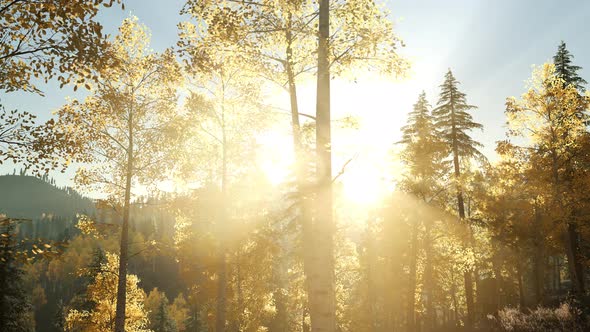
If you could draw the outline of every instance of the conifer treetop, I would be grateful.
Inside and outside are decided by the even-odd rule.
[[[576,73],[583,68],[572,64],[572,59],[574,56],[567,50],[565,41],[561,41],[557,53],[553,57],[553,61],[555,65],[555,72],[557,76],[563,79],[566,84],[571,84],[575,86],[579,91],[585,91],[584,85],[588,83]]]
[[[463,158],[473,158],[485,160],[485,156],[477,149],[483,145],[475,140],[468,133],[475,129],[483,130],[483,126],[474,121],[469,111],[477,108],[476,106],[468,104],[466,100],[466,94],[462,92],[458,89],[459,82],[454,76],[450,68],[445,75],[445,80],[440,86],[441,90],[437,106],[432,113],[435,120],[435,125],[440,134],[441,139],[451,147],[456,145],[459,156]]]

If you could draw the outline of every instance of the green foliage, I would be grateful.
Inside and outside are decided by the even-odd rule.
[[[145,301],[145,308],[148,313],[149,324],[148,328],[153,331],[172,332],[176,332],[177,330],[176,323],[173,317],[171,316],[167,297],[164,293],[159,292],[157,288],[154,288],[149,294]]]
[[[398,143],[403,144],[403,151],[401,157],[405,167],[406,174],[401,184],[403,191],[412,193],[426,200],[430,200],[436,193],[436,189],[440,184],[441,177],[445,174],[446,165],[442,160],[445,156],[447,148],[442,141],[438,131],[435,125],[435,120],[432,113],[424,92],[422,92],[412,111],[408,115],[407,124],[401,129],[402,133],[402,139]]]
[[[0,330],[8,332],[25,332],[34,331],[33,307],[27,294],[24,287],[23,276],[22,263],[16,260],[16,253],[22,249],[18,247],[19,242],[16,238],[14,221],[3,216],[0,216]]]
[[[95,212],[94,203],[88,198],[80,195],[73,188],[59,188],[32,176],[22,176],[6,175],[0,177],[0,185],[4,190],[0,191],[0,211],[14,218],[25,218],[33,220],[21,227],[26,233],[29,223],[36,223],[39,219],[50,218],[53,216],[69,219],[73,218],[79,213],[84,213],[91,214]],[[59,234],[65,230],[55,230]],[[32,234],[26,234],[27,236],[36,237]],[[59,222],[55,221],[56,228]]]
[[[433,111],[433,116],[435,121],[435,125],[441,136],[441,138],[447,145],[449,152],[456,154],[462,159],[476,158],[481,160],[486,158],[482,154],[478,149],[482,145],[471,138],[469,132],[475,129],[483,129],[482,125],[473,121],[473,119],[469,111],[477,107],[466,103],[466,94],[460,91],[458,86],[459,82],[453,75],[450,68],[445,76],[445,80],[440,86],[441,90],[437,106]]]
[[[555,66],[555,71],[557,76],[564,80],[564,84],[571,84],[577,89],[582,92],[585,90],[584,85],[588,83],[576,73],[583,68],[572,64],[572,60],[573,56],[566,47],[566,43],[562,40],[558,48],[557,53],[553,57],[553,62]]]

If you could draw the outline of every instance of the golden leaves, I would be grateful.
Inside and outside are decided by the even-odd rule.
[[[182,74],[173,52],[169,49],[160,54],[155,53],[149,48],[150,34],[147,27],[139,23],[137,17],[129,17],[122,22],[118,35],[111,41],[105,50],[110,57],[106,66],[93,66],[81,71],[76,83],[90,90],[90,95],[83,101],[72,100],[57,111],[58,118],[54,132],[60,133],[63,142],[59,151],[73,161],[93,164],[78,170],[75,180],[79,186],[108,194],[117,202],[121,199],[125,184],[122,179],[130,166],[134,182],[151,183],[164,175],[163,169],[175,161],[168,157],[182,136],[184,122],[179,120],[176,106],[178,86],[182,84]],[[97,77],[92,84],[86,81],[84,77]],[[129,153],[133,156],[131,165],[128,160]]]
[[[120,0],[48,1],[41,2],[29,0],[23,1],[2,1],[2,9],[0,19],[3,23],[3,27],[0,31],[0,39],[4,41],[0,46],[0,89],[8,91],[22,90],[41,93],[30,81],[32,77],[42,77],[46,82],[56,76],[62,86],[70,82],[73,76],[79,71],[104,59],[103,52],[107,44],[105,37],[101,32],[102,27],[95,19],[101,3],[109,7],[114,3],[120,3]]]
[[[119,256],[113,253],[106,252],[106,262],[101,262],[97,269],[82,269],[83,275],[89,275],[93,277],[93,281],[88,287],[86,293],[86,298],[96,304],[91,310],[79,310],[75,308],[71,309],[67,314],[65,321],[67,330],[90,332],[106,331],[111,329],[111,318],[115,316]],[[126,319],[125,330],[131,332],[150,332],[147,328],[148,320],[143,304],[145,297],[144,291],[138,286],[139,280],[136,275],[127,275],[127,292]]]

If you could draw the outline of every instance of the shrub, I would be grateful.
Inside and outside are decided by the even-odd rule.
[[[568,303],[563,303],[557,308],[551,308],[539,307],[526,313],[517,308],[505,308],[499,311],[497,317],[489,317],[495,324],[500,331],[521,332],[546,331],[549,332],[580,332],[585,330],[582,318],[582,311]]]

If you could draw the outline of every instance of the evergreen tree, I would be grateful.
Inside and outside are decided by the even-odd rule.
[[[170,316],[169,311],[167,307],[167,300],[165,301],[161,301],[157,312],[155,316],[155,321],[152,325],[154,326],[154,330],[158,331],[167,332],[176,332],[176,325],[174,321]]]
[[[433,110],[433,114],[435,121],[435,127],[439,131],[441,140],[449,147],[453,162],[455,177],[458,181],[461,174],[460,161],[463,160],[473,158],[485,160],[485,156],[477,149],[483,146],[469,135],[470,130],[484,128],[481,124],[474,122],[469,110],[475,109],[478,107],[466,103],[466,94],[458,90],[459,83],[449,69],[445,77],[445,81],[440,86],[441,90],[437,107]],[[465,218],[465,214],[463,198],[463,193],[459,185],[457,191],[458,211],[461,219]]]
[[[565,41],[561,41],[557,53],[553,57],[553,61],[555,65],[555,69],[556,75],[565,81],[565,84],[572,84],[576,89],[580,91],[584,91],[585,89],[583,85],[588,83],[584,79],[580,77],[576,72],[583,68],[572,64],[572,59],[574,56],[567,50]]]
[[[399,143],[404,145],[404,149],[402,153],[402,159],[408,170],[402,184],[404,191],[414,194],[425,200],[435,184],[437,175],[441,170],[444,147],[435,126],[435,120],[431,112],[431,107],[426,98],[425,92],[422,92],[412,110],[408,115],[407,124],[401,129],[402,133],[402,138]]]
[[[18,245],[15,232],[15,221],[9,218],[4,218],[0,217],[0,331],[7,332],[22,332],[34,330],[31,320],[32,306],[28,300],[26,292],[23,283],[23,272],[18,263],[16,256],[18,249]]]
[[[399,143],[404,145],[401,158],[407,170],[400,184],[401,190],[416,196],[425,203],[430,203],[436,194],[440,178],[444,173],[445,164],[443,160],[445,156],[445,150],[435,126],[435,120],[431,112],[431,107],[426,98],[426,93],[422,92],[412,110],[408,115],[407,123],[402,129],[402,139]],[[424,223],[424,232],[421,236],[426,258],[426,262],[423,276],[424,280],[423,293],[428,294],[426,303],[426,325],[431,326],[435,315],[432,303],[432,294],[434,287],[432,268],[431,232],[432,220],[416,220],[412,223],[411,232],[409,271],[408,302],[406,318],[408,330],[415,330],[415,319],[419,241],[420,225]]]
[[[435,119],[435,126],[440,133],[440,137],[450,150],[453,161],[454,178],[456,182],[456,192],[458,212],[461,220],[466,218],[463,191],[460,180],[461,176],[461,170],[460,161],[473,158],[484,160],[486,159],[478,149],[482,145],[471,138],[469,132],[474,129],[483,129],[482,125],[473,121],[471,114],[468,111],[477,107],[466,103],[466,95],[458,89],[459,83],[449,69],[445,76],[445,80],[441,86],[441,90],[437,107],[432,111]],[[466,324],[467,328],[471,328],[474,320],[474,297],[471,271],[465,271],[464,275],[467,310]]]
[[[150,330],[165,332],[176,332],[177,328],[176,323],[170,313],[169,308],[169,302],[165,293],[161,292],[155,287],[149,294],[145,302],[145,308],[148,312],[149,324],[148,326]]]
[[[65,315],[63,302],[60,298],[57,303],[55,313],[53,318],[54,320],[53,322],[54,330],[60,332],[65,331]]]

